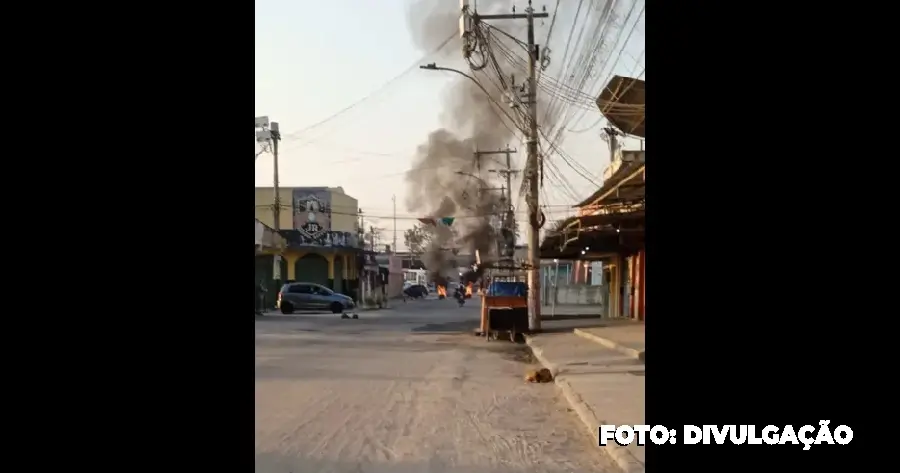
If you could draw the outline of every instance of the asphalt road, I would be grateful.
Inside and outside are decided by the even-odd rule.
[[[479,319],[475,303],[459,309],[454,300],[431,300],[398,303],[393,309],[360,313],[360,320],[343,320],[332,314],[273,315],[256,319],[256,473],[354,472],[429,473],[513,473],[617,471],[613,463],[596,448],[553,384],[527,384],[522,379],[532,362],[527,348],[504,341],[487,342],[471,334]]]

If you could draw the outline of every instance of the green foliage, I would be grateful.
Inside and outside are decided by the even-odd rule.
[[[430,243],[434,235],[432,229],[422,224],[416,224],[413,228],[409,229],[404,232],[404,242],[411,253],[415,255],[419,255],[423,254]]]

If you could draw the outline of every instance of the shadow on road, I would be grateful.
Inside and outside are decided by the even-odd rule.
[[[413,332],[432,332],[437,333],[460,332],[473,332],[479,325],[479,320],[465,320],[463,321],[455,321],[443,323],[431,323],[415,327],[410,330]]]

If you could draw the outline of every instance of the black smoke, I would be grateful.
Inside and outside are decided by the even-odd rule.
[[[475,150],[498,150],[515,140],[512,132],[499,117],[500,112],[490,99],[501,104],[506,100],[497,88],[484,84],[491,97],[472,81],[456,75],[457,80],[444,96],[441,119],[445,126],[431,132],[417,149],[408,176],[407,208],[411,213],[437,219],[455,217],[452,227],[439,225],[434,228],[434,236],[422,259],[432,277],[457,273],[449,262],[453,257],[452,248],[473,256],[477,249],[484,259],[496,253],[498,237],[493,218],[505,207],[500,192],[479,190],[485,187],[497,187],[499,183],[487,184],[494,176],[488,171],[501,168],[495,156],[475,157]],[[412,38],[422,52],[431,52],[459,27],[459,1],[418,0],[410,3],[408,17]],[[461,66],[462,42],[458,37],[452,45],[447,45],[434,59],[439,65],[446,64],[469,72],[467,66]],[[498,7],[502,2],[481,1],[478,6],[480,11]],[[428,74],[454,74],[451,72],[435,71]]]

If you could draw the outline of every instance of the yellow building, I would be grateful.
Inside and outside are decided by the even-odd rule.
[[[281,252],[281,281],[301,281],[318,283],[353,297],[358,287],[358,257],[362,250],[359,237],[358,214],[358,200],[345,193],[341,187],[279,187],[280,211],[279,226],[287,247]],[[257,219],[267,226],[274,227],[274,192],[272,187],[257,187],[255,193]],[[274,251],[269,256],[274,267]]]

